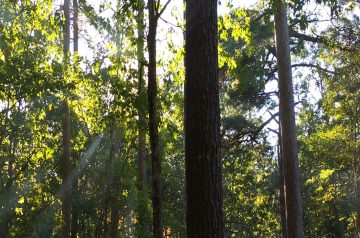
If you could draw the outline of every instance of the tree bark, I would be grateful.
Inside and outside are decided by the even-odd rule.
[[[73,41],[74,53],[77,53],[78,51],[79,31],[79,27],[78,22],[79,11],[78,0],[73,0]]]
[[[303,237],[302,204],[300,185],[300,174],[298,162],[297,145],[295,119],[294,104],[290,52],[288,28],[286,10],[283,0],[276,0],[275,20],[276,40],[279,90],[279,102],[282,145],[284,165],[286,203],[287,225],[288,238],[298,238]]]
[[[355,109],[354,116],[355,120],[352,120],[351,124],[353,125],[352,132],[354,133],[352,137],[354,142],[353,145],[354,146],[353,151],[353,170],[354,176],[353,174],[354,192],[354,199],[355,201],[359,201],[360,197],[360,184],[359,173],[358,152],[358,139],[359,133],[357,120],[358,118],[358,114],[357,105],[355,105]],[[360,238],[360,203],[356,203],[355,209],[356,215],[356,229],[355,234],[356,238]]]
[[[7,170],[8,178],[9,178],[5,185],[0,187],[0,200],[2,204],[2,207],[0,207],[0,233],[5,237],[3,238],[8,238],[9,236],[10,222],[11,222],[12,214],[11,202],[12,198],[11,189],[13,185],[12,169],[13,157],[12,150],[11,150],[13,142],[12,137],[8,136],[10,146],[6,149],[6,152],[4,151],[7,155],[8,159],[8,163],[9,165]],[[4,128],[8,127],[7,126],[6,124],[11,121],[10,118],[10,95],[7,99],[5,112],[6,111],[4,124]]]
[[[152,167],[152,195],[153,217],[153,238],[162,238],[162,228],[161,205],[162,207],[161,198],[160,178],[161,176],[161,164],[159,150],[158,122],[157,95],[156,65],[156,35],[158,19],[157,17],[155,0],[148,0],[149,18],[149,30],[147,42],[148,44],[149,61],[148,66],[148,99],[149,121],[149,129],[151,153]]]
[[[62,204],[62,229],[61,238],[70,238],[70,228],[71,204],[70,189],[71,189],[69,177],[70,167],[70,114],[68,105],[65,99],[62,106],[63,114],[63,154],[61,166],[62,186],[62,198],[61,196]]]
[[[222,196],[222,182],[220,148],[220,120],[219,97],[218,64],[217,37],[217,0],[187,0],[186,5],[186,32],[185,55],[186,78],[185,85],[185,140],[186,174],[186,189],[187,203],[186,212],[187,238],[218,238],[223,237]]]
[[[79,12],[78,5],[78,0],[73,0],[73,43],[74,53],[75,55],[78,51],[79,31],[78,22],[78,10]],[[71,218],[71,238],[76,238],[77,236],[78,222],[78,217],[76,205],[73,201],[72,205]],[[72,188],[75,193],[78,189],[78,176],[74,176],[72,183]],[[74,166],[72,167],[76,168],[76,164],[74,160]],[[77,62],[75,62],[75,67],[77,67]]]
[[[120,183],[119,180],[120,180],[119,175],[119,170],[117,160],[119,160],[120,148],[119,133],[119,129],[115,122],[114,121],[114,126],[112,138],[112,146],[111,150],[112,156],[112,161],[110,161],[111,167],[111,188],[112,188],[110,192],[111,196],[111,215],[110,232],[110,236],[111,238],[115,238],[117,236],[119,219],[119,210],[118,199]]]
[[[281,133],[280,124],[279,126],[279,131],[278,138],[279,136],[278,143],[278,158],[279,178],[279,198],[280,212],[281,230],[282,238],[287,238],[287,230],[286,211],[285,193],[284,174],[284,163],[282,153],[283,153],[281,143]]]
[[[146,94],[144,78],[144,67],[145,63],[144,50],[144,31],[145,27],[144,22],[144,12],[145,4],[144,0],[137,0],[137,9],[138,13],[137,20],[137,28],[138,32],[137,47],[138,71],[138,96],[137,100],[138,120],[138,183],[139,197],[138,212],[140,228],[140,234],[144,234],[148,232],[148,226],[146,220],[146,199],[142,196],[146,196],[147,179],[146,170]]]
[[[4,233],[0,233],[2,234],[4,238],[8,238],[9,236],[9,232],[10,226],[11,216],[10,212],[3,209],[3,214],[1,214],[1,220],[0,227],[0,231]]]
[[[70,194],[71,184],[69,180],[70,164],[70,113],[67,101],[65,98],[62,104],[63,116],[63,124],[62,128],[63,140],[63,155],[61,165],[62,187],[62,223],[63,221],[62,227],[61,238],[70,238],[71,216],[71,198]],[[71,4],[70,0],[64,0],[64,14],[65,18],[64,37],[64,63],[63,61],[65,72],[68,67],[69,63],[70,45],[70,10]]]
[[[63,8],[65,20],[64,31],[64,64],[66,67],[69,63],[70,44],[70,12],[71,4],[70,0],[64,0],[64,3]]]

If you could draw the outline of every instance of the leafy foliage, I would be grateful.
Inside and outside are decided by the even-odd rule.
[[[139,59],[137,54],[138,32],[136,25],[140,1],[100,1],[96,3],[80,0],[80,51],[72,54],[70,67],[64,67],[62,44],[64,17],[58,1],[45,0],[33,1],[2,0],[0,6],[0,232],[8,237],[59,237],[61,229],[61,196],[60,161],[62,157],[61,102],[66,97],[69,102],[71,121],[71,178],[75,185],[71,191],[72,212],[77,214],[77,237],[109,237],[114,210],[120,215],[116,224],[117,237],[151,237],[151,182],[143,192],[138,189],[138,128],[147,129],[147,125],[140,125],[138,109],[147,110],[146,95],[139,91],[139,62],[144,65],[146,75],[146,59]],[[287,2],[289,8],[291,45],[296,92],[298,135],[303,190],[305,237],[354,237],[360,226],[359,107],[360,92],[359,51],[359,18],[356,14],[356,1],[311,0],[293,0]],[[223,161],[224,210],[226,237],[280,237],[281,230],[279,196],[277,134],[278,113],[276,53],[275,49],[272,1],[261,1],[256,5],[246,8],[238,8],[230,4],[229,14],[219,15],[219,49],[222,153]],[[170,237],[185,237],[185,182],[183,113],[184,69],[183,65],[184,51],[180,40],[182,32],[182,13],[174,7],[171,12],[177,24],[166,18],[158,20],[164,25],[159,32],[158,90],[159,94],[160,135],[163,173],[162,194],[163,198],[164,232]],[[309,12],[311,7],[317,7],[328,13],[329,19],[324,19]],[[140,232],[140,215],[145,218],[149,232]],[[147,180],[151,181],[151,166],[147,162]],[[148,144],[145,155],[149,158]]]

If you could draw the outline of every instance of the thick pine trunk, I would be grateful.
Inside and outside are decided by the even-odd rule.
[[[151,149],[152,171],[152,195],[153,217],[153,238],[161,238],[162,234],[161,199],[160,177],[161,175],[161,164],[159,150],[158,120],[157,97],[156,63],[156,42],[157,20],[157,16],[155,10],[155,0],[148,0],[149,18],[149,30],[147,42],[148,44],[149,61],[148,66],[148,99],[149,121],[149,125],[150,145]]]
[[[303,237],[302,204],[300,185],[300,174],[298,162],[297,145],[295,121],[293,90],[291,66],[289,41],[286,9],[282,0],[276,1],[275,20],[276,40],[277,58],[279,85],[279,99],[282,146],[282,154],[284,161],[284,167],[286,202],[287,226],[288,238],[298,238]]]
[[[69,179],[70,169],[70,113],[67,101],[65,99],[62,104],[63,116],[62,135],[63,133],[63,155],[61,165],[62,187],[62,198],[61,196],[62,204],[62,227],[61,238],[70,238],[71,218],[71,197],[70,195],[71,183]],[[70,9],[71,5],[70,0],[64,0],[64,14],[65,18],[64,37],[64,69],[67,69],[69,65],[70,43]]]
[[[145,102],[146,98],[146,94],[144,78],[144,67],[145,63],[144,50],[144,31],[145,27],[144,22],[144,12],[145,4],[144,0],[139,0],[137,4],[138,15],[137,18],[137,28],[138,32],[137,47],[138,71],[138,96],[137,100],[138,118],[139,116],[138,123],[138,183],[139,197],[138,212],[140,228],[140,234],[148,233],[148,228],[146,220],[146,199],[142,197],[146,195],[147,180],[146,169],[146,106]]]
[[[219,97],[218,66],[217,35],[217,0],[187,0],[186,9],[186,32],[185,55],[186,78],[185,85],[185,146],[186,168],[186,189],[187,203],[186,212],[187,238],[218,238],[223,237],[221,161],[220,152],[220,120]]]

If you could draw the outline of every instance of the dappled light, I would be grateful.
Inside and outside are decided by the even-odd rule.
[[[7,238],[165,238],[273,238],[360,238],[360,4],[354,0],[254,0],[244,1],[222,0],[35,0],[0,0],[0,238]]]

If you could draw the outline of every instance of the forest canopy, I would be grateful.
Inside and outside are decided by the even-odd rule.
[[[261,0],[257,1],[175,0],[0,0],[0,236],[5,238],[46,237],[74,238],[79,237],[127,237],[152,238],[171,237],[218,238],[222,237],[341,238],[360,238],[360,3],[356,0]]]

